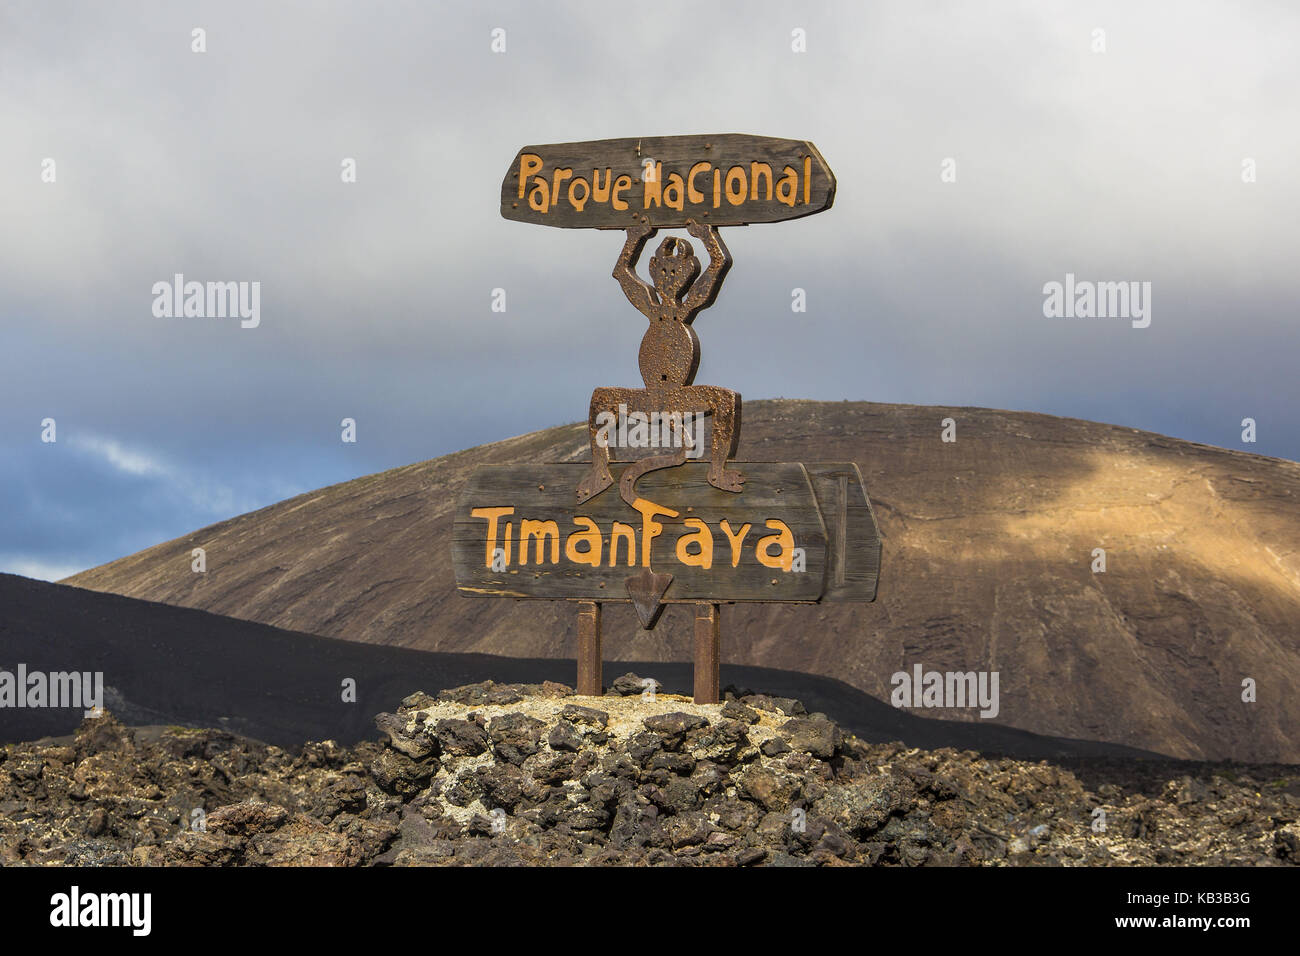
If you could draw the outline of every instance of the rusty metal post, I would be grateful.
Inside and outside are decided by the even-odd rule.
[[[720,702],[720,608],[718,604],[700,603],[696,605],[694,652],[694,702],[699,704]]]
[[[599,602],[579,602],[577,653],[577,694],[587,696],[600,696],[603,692],[602,637],[601,621],[602,607]]]

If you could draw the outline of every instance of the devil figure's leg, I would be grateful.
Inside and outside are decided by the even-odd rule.
[[[712,415],[711,461],[707,479],[711,485],[724,491],[739,492],[743,490],[744,477],[738,470],[726,468],[727,461],[735,455],[738,445],[741,408],[741,396],[736,392],[716,386],[693,385],[682,389],[691,406]]]
[[[604,387],[595,389],[592,396],[589,414],[589,431],[592,460],[591,468],[577,488],[577,502],[582,503],[598,495],[614,482],[609,470],[608,427],[602,428],[598,420],[602,413],[607,413],[615,423],[620,404],[631,408],[644,398],[645,390],[619,387]]]

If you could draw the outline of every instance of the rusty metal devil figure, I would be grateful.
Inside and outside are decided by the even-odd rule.
[[[688,232],[704,243],[711,261],[702,275],[690,242],[674,237],[665,238],[649,262],[653,284],[643,281],[634,271],[645,243],[658,233],[644,218],[627,230],[627,239],[612,273],[629,300],[650,321],[637,357],[645,388],[601,387],[592,392],[589,421],[593,465],[576,490],[579,504],[596,496],[612,484],[607,443],[602,439],[597,418],[623,409],[630,412],[712,416],[712,436],[708,483],[721,490],[740,493],[745,477],[725,465],[737,453],[742,405],[739,393],[721,387],[693,384],[700,358],[700,341],[691,324],[699,312],[713,303],[732,260],[715,227],[688,220]],[[647,472],[684,463],[691,448],[689,435],[681,429],[681,446],[676,453],[642,458],[624,470],[620,483],[620,495],[630,504],[636,499],[635,482]]]

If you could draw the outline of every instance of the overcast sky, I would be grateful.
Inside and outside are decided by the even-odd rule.
[[[1300,150],[1300,8],[1291,3],[443,3],[60,3],[5,3],[0,19],[0,569],[55,579],[315,487],[583,417],[594,385],[639,384],[635,354],[645,324],[610,277],[621,235],[505,222],[497,212],[501,179],[521,145],[626,136],[738,132],[812,140],[838,177],[835,207],[820,216],[725,231],[735,262],[716,304],[695,323],[704,347],[698,382],[730,386],[751,399],[779,396],[1001,407],[1096,419],[1295,460],[1300,454],[1296,312]],[[190,279],[261,282],[261,322],[154,316],[152,285],[178,273]],[[1086,280],[1151,282],[1151,320],[1045,318],[1043,286],[1069,273]],[[357,443],[340,441],[342,418],[357,420]],[[1258,443],[1241,444],[1244,417],[1257,421]],[[806,289],[807,312],[791,312],[791,289]],[[492,289],[506,289],[507,312],[490,311]],[[345,157],[356,159],[357,182],[340,181]],[[43,419],[56,419],[57,442],[41,441]],[[206,53],[192,52],[194,27],[206,30]],[[492,52],[492,29],[505,29],[505,53]],[[792,51],[793,30],[804,30],[807,52]],[[940,179],[950,157],[957,181]]]

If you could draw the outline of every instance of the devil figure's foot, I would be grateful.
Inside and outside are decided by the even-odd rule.
[[[594,465],[579,485],[577,489],[577,502],[581,504],[596,496],[612,485],[613,479],[607,466],[601,465]]]
[[[724,491],[738,493],[742,491],[745,478],[737,469],[711,469],[708,475],[708,482],[714,487]]]

